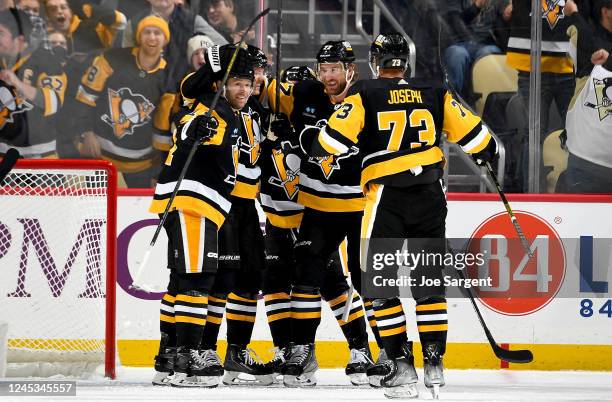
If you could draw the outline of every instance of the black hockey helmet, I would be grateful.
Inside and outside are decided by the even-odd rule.
[[[315,74],[311,68],[307,66],[291,66],[282,72],[281,78],[281,82],[295,82],[309,80],[316,80]]]
[[[370,48],[369,60],[370,68],[375,76],[378,76],[378,71],[380,68],[387,69],[398,69],[406,71],[409,65],[409,48],[407,40],[400,33],[390,33],[388,34],[381,34],[376,37]]]
[[[229,77],[236,78],[247,78],[253,81],[254,79],[254,68],[253,61],[246,49],[240,48],[230,71]],[[219,48],[219,55],[221,63],[221,76],[224,74],[228,67],[233,54],[236,50],[236,45],[228,44],[229,45],[224,45]]]
[[[268,60],[266,54],[259,48],[255,46],[251,45],[247,45],[247,50],[252,60],[253,66],[256,68],[268,68]]]
[[[347,41],[327,41],[320,49],[316,56],[317,63],[335,63],[339,62],[346,63],[353,63],[355,60],[355,56],[351,44]]]

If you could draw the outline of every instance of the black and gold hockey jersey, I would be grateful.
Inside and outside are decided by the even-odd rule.
[[[459,144],[466,153],[473,154],[483,150],[491,139],[491,135],[481,119],[460,105],[446,89],[411,84],[400,78],[381,78],[357,82],[340,108],[330,118],[327,126],[320,131],[318,141],[321,147],[330,154],[341,155],[348,152],[356,143],[364,153],[361,177],[361,185],[366,193],[368,183],[388,184],[403,187],[419,183],[436,181],[441,177],[444,157],[440,144],[442,132],[446,133],[448,140]]]
[[[2,69],[11,69],[21,81],[36,88],[36,97],[32,100],[27,99],[12,87],[5,84],[0,87],[0,155],[4,155],[10,147],[16,147],[24,158],[52,157],[56,155],[56,140],[57,136],[55,120],[55,115],[63,104],[67,78],[60,64],[49,50],[40,48],[30,54],[24,55],[13,65],[7,65],[6,61],[2,59]]]
[[[241,136],[239,144],[238,166],[235,186],[231,194],[239,198],[254,199],[258,196],[261,172],[259,161],[261,153],[261,144],[264,139],[261,128],[261,114],[263,110],[254,97],[250,97],[246,106],[238,112],[241,124]]]
[[[181,210],[193,215],[204,216],[212,221],[220,228],[231,208],[231,193],[235,185],[240,139],[240,128],[241,122],[225,99],[221,97],[212,115],[219,123],[216,135],[204,145],[199,146],[180,186],[170,210]],[[186,141],[187,133],[196,117],[205,113],[212,102],[214,93],[201,97],[202,102],[197,102],[191,112],[183,115],[173,136],[174,144],[169,153],[164,166],[159,176],[150,210],[154,213],[163,213],[176,184],[177,180],[189,154],[191,143]]]
[[[348,152],[342,155],[332,155],[320,158],[304,156],[301,160],[299,175],[299,184],[298,203],[310,208],[326,212],[349,212],[362,211],[365,204],[365,199],[359,184],[361,165],[361,154],[356,146],[352,146]],[[298,136],[305,128],[315,126],[325,121],[339,108],[341,104],[334,104],[325,92],[323,84],[319,81],[307,80],[298,82],[293,86],[282,86],[280,100],[281,112],[288,116]],[[275,99],[275,83],[271,82],[268,91],[268,100]]]
[[[114,162],[119,171],[129,173],[144,171],[152,166],[156,149],[167,151],[172,145],[169,129],[171,108],[176,94],[166,91],[165,85],[166,63],[163,58],[154,70],[146,71],[140,68],[137,57],[138,48],[110,49],[96,58],[83,76],[76,98],[89,107],[79,120],[81,132],[91,130],[97,135],[104,159]]]
[[[558,73],[571,74],[574,70],[573,62],[570,53],[570,44],[567,30],[574,16],[565,16],[564,11],[565,0],[549,0],[541,2],[542,32],[542,43],[541,72],[546,73]],[[525,0],[516,0],[512,2],[513,8],[510,24],[511,28],[507,52],[507,64],[520,71],[527,72],[531,70],[530,56],[531,42],[531,1]]]

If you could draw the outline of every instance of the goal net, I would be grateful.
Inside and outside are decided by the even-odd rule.
[[[113,378],[115,365],[115,258],[116,174],[113,165],[103,161],[59,160],[20,160],[0,185],[0,321],[7,324],[6,376],[46,376],[58,374],[81,377],[96,373]]]

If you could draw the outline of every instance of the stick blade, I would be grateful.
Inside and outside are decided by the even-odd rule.
[[[523,364],[533,362],[533,353],[529,350],[507,350],[500,347],[496,345],[494,349],[494,354],[500,359],[512,363],[519,363]]]

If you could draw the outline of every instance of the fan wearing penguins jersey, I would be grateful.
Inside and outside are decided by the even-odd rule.
[[[0,35],[3,39],[0,48],[0,158],[11,148],[16,148],[22,156],[27,158],[56,157],[56,137],[55,122],[56,114],[63,104],[66,85],[66,77],[51,51],[41,48],[34,50],[29,44],[32,27],[28,15],[19,10],[12,8],[0,12]]]
[[[282,368],[284,383],[289,386],[311,386],[316,384],[315,373],[318,368],[314,353],[314,343],[316,331],[320,322],[321,296],[323,295],[335,312],[340,312],[340,302],[348,298],[348,286],[341,272],[333,284],[326,278],[328,262],[346,237],[348,241],[348,264],[356,288],[359,289],[359,228],[365,200],[359,186],[361,155],[356,147],[350,154],[341,157],[329,156],[322,158],[307,157],[301,158],[299,174],[299,191],[297,195],[297,203],[305,206],[295,247],[296,270],[290,298],[291,312],[291,341],[295,344],[288,362]],[[354,54],[350,43],[343,41],[330,41],[323,45],[317,55],[316,74],[318,79],[301,81],[292,86],[281,86],[280,101],[280,114],[273,123],[273,129],[281,144],[288,133],[295,132],[297,136],[307,128],[324,123],[338,106],[346,94],[355,74]],[[351,349],[351,360],[346,370],[347,375],[360,374],[364,377],[370,354],[363,315],[361,298],[356,294],[350,306],[355,308],[355,314],[350,314],[347,322],[339,321]],[[275,84],[270,84],[268,99],[275,100]],[[300,139],[302,153],[309,146]]]
[[[465,108],[445,89],[426,86],[404,80],[404,74],[408,66],[408,44],[400,34],[378,35],[371,47],[371,67],[378,79],[359,82],[352,87],[340,108],[331,116],[326,126],[318,130],[310,130],[308,134],[313,142],[311,154],[316,156],[341,155],[351,152],[352,147],[358,146],[363,154],[361,186],[367,198],[361,229],[361,239],[385,238],[385,250],[402,249],[403,241],[394,239],[414,238],[418,247],[416,252],[445,252],[445,236],[446,202],[441,180],[443,171],[444,156],[440,146],[442,132],[446,133],[448,141],[457,143],[480,164],[496,159],[497,146],[494,139],[478,117]],[[383,378],[381,383],[388,397],[415,396],[417,377],[413,364],[412,343],[407,341],[405,318],[399,297],[384,297],[377,293],[374,308],[378,328],[387,356],[392,360],[385,365],[373,367],[369,372]],[[448,322],[444,286],[411,287],[416,304],[416,314],[420,340],[423,346],[425,369],[425,386],[436,389],[443,385],[442,358],[445,351]],[[421,278],[441,279],[443,267],[430,266],[417,266],[410,275],[422,284]],[[367,259],[376,252],[375,243],[369,242]],[[367,265],[361,268],[366,272],[372,268]],[[364,292],[373,289],[364,284]]]
[[[165,88],[167,65],[162,55],[162,50],[170,35],[167,23],[159,17],[149,16],[140,21],[137,32],[139,47],[108,50],[96,57],[81,79],[81,84],[77,92],[77,100],[83,104],[77,127],[81,129],[81,142],[78,147],[81,155],[94,158],[102,158],[113,162],[123,176],[128,187],[150,187],[152,181],[157,175],[160,151],[167,151],[171,146],[169,127],[170,111],[176,94]]]
[[[219,369],[212,364],[215,360],[211,350],[201,350],[200,345],[208,308],[208,299],[218,268],[218,232],[232,208],[232,193],[236,180],[238,148],[243,123],[237,114],[246,104],[252,89],[252,68],[250,59],[244,50],[240,50],[223,89],[224,96],[220,97],[211,117],[206,116],[215,94],[210,91],[200,93],[194,101],[190,112],[182,116],[173,137],[174,144],[169,153],[157,184],[150,212],[163,214],[194,142],[199,145],[180,185],[164,227],[169,237],[168,262],[171,273],[167,292],[162,299],[160,314],[160,327],[162,334],[159,353],[156,359],[154,384],[184,387],[210,387],[218,385]],[[228,66],[235,48],[214,46],[208,50],[210,60],[215,60],[211,68],[217,87],[221,85],[220,80]]]

